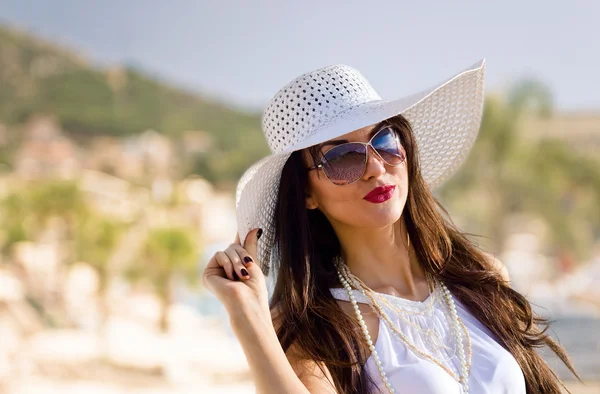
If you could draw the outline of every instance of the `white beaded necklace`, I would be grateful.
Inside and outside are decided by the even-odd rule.
[[[406,315],[421,315],[429,321],[433,318],[434,314],[433,308],[439,304],[436,295],[439,291],[439,287],[430,286],[430,294],[426,301],[428,304],[422,311],[414,312],[398,307],[399,300],[392,302],[383,295],[373,291],[369,296],[375,299],[375,302],[388,307],[390,311],[395,312],[395,315],[406,324],[414,329],[421,335],[424,342],[428,343],[435,353],[435,357],[439,360],[448,361],[456,354],[456,347],[451,347],[444,344],[443,333],[438,333],[434,328],[424,328],[420,325],[410,320]],[[364,288],[368,287],[357,278],[358,285],[349,280],[350,284],[356,288]],[[456,332],[451,325],[449,337],[456,345]],[[448,308],[443,308],[442,311],[447,320],[452,320]],[[393,324],[390,328],[394,331],[398,330]],[[448,355],[444,357],[444,351],[446,351]],[[445,302],[442,298],[441,302]],[[453,367],[452,363],[449,364]]]
[[[351,282],[368,299],[372,302],[368,303],[381,320],[382,319],[395,335],[399,339],[407,345],[415,353],[431,361],[439,366],[461,384],[461,390],[463,394],[468,394],[468,378],[471,362],[471,347],[470,338],[467,330],[457,313],[453,298],[447,287],[442,282],[436,281],[436,285],[441,288],[444,301],[448,305],[450,312],[452,329],[456,334],[456,338],[458,346],[459,358],[461,368],[458,376],[440,362],[434,357],[419,349],[397,328],[378,303],[373,295],[373,291],[367,287],[360,284],[360,280],[353,275],[345,264],[340,258],[336,258],[335,263],[337,269],[339,280],[345,289],[352,304],[358,321],[372,356],[381,376],[383,382],[390,393],[395,393],[395,389],[391,385],[384,371],[376,350],[361,313],[357,302],[352,292]],[[466,356],[463,347],[463,337],[466,338],[468,352]]]

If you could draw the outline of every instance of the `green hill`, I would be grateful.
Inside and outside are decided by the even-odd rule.
[[[101,68],[86,61],[78,54],[33,36],[0,26],[0,122],[10,126],[21,124],[34,114],[41,113],[56,115],[65,131],[78,138],[97,135],[126,136],[140,133],[149,128],[174,137],[187,130],[204,130],[213,136],[214,150],[198,160],[197,169],[210,180],[235,180],[250,163],[269,153],[260,129],[260,115],[246,113],[171,86],[164,82],[156,80],[141,71],[128,67]]]

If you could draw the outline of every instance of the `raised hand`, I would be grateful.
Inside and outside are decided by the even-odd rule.
[[[202,275],[203,284],[222,302],[231,317],[240,314],[253,313],[270,321],[270,315],[268,301],[268,295],[265,278],[259,266],[257,259],[257,242],[263,230],[255,229],[248,233],[242,247],[238,235],[233,243],[223,251],[218,251],[209,261]]]

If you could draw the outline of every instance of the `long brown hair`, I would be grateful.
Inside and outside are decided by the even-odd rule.
[[[275,216],[275,247],[278,252],[278,275],[271,303],[272,308],[277,306],[278,318],[286,324],[278,325],[277,335],[285,352],[292,345],[302,352],[300,356],[327,367],[338,392],[368,394],[373,388],[373,380],[363,367],[367,357],[360,349],[364,339],[357,323],[341,309],[328,290],[338,284],[333,259],[340,254],[340,244],[330,223],[318,209],[310,210],[306,208],[305,197],[308,186],[308,177],[302,151],[295,151],[283,167]],[[410,124],[403,116],[399,115],[380,123],[391,125],[398,133],[407,154],[409,189],[403,216],[417,258],[424,270],[445,283],[454,296],[483,324],[498,338],[503,346],[515,357],[525,377],[527,393],[534,394],[560,393],[562,382],[535,350],[548,345],[578,378],[564,349],[545,333],[549,322],[535,314],[526,298],[508,286],[490,265],[485,254],[454,225],[447,212],[432,194],[421,175],[417,147]],[[314,163],[318,162],[320,153],[314,146],[307,150]]]

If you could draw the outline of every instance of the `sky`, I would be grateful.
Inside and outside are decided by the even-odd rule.
[[[553,93],[556,107],[564,111],[600,111],[600,1],[531,1],[525,0],[481,1],[430,1],[278,0],[227,1],[176,0],[171,2],[148,0],[36,0],[0,0],[0,23],[15,26],[55,41],[82,52],[100,65],[127,64],[137,66],[155,76],[191,90],[252,110],[261,110],[280,87],[303,73],[331,64],[344,63],[361,70],[383,98],[397,98],[433,86],[483,58],[487,60],[486,89],[500,93],[520,78],[534,77],[548,85]]]

